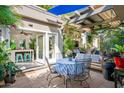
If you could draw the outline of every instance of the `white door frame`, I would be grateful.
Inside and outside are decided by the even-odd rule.
[[[48,57],[50,62],[55,62],[56,60],[56,56],[58,43],[58,34],[54,32],[52,33],[48,33]],[[50,59],[49,56],[49,37],[53,35],[54,37],[55,36],[54,50],[55,48],[54,52],[55,52],[54,58]]]
[[[45,34],[43,33],[36,36],[36,60],[39,62],[43,62],[43,61],[45,57]],[[39,51],[38,40],[39,36],[43,36],[43,58],[41,60],[39,57]]]

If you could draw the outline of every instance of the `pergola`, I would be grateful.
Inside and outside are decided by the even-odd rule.
[[[91,6],[81,10],[77,11],[76,12],[75,14],[70,17],[70,19],[69,23],[75,24],[80,26],[80,30],[81,29],[85,31],[87,31],[83,29],[85,28],[90,28],[92,32],[93,29],[112,28],[115,28],[122,24],[123,24],[124,20],[123,22],[124,18],[124,11],[123,13],[124,6],[116,5],[94,5],[96,6]],[[102,64],[104,63],[92,63],[92,66],[91,67],[98,70],[102,70]]]
[[[70,17],[70,22],[68,23],[73,23],[79,25],[81,25],[82,28],[85,28],[86,27],[94,29],[96,25],[99,28],[109,27],[112,28],[116,27],[123,23],[124,15],[124,11],[123,13],[124,6],[118,5],[96,5],[94,6],[90,6],[84,9],[77,11],[76,14],[75,14]]]
[[[71,24],[78,25],[79,29],[81,29],[85,32],[86,31],[92,31],[94,29],[111,28],[115,28],[124,23],[124,11],[123,13],[124,6],[118,5],[96,5],[92,6],[78,6],[77,10],[76,11],[76,7],[74,11],[73,9],[73,13],[69,18],[69,23]],[[52,11],[52,9],[49,11],[57,15],[62,15],[62,12],[59,13],[59,11],[63,10],[63,13],[65,14],[64,10],[65,11],[68,13],[69,13],[68,9],[69,7],[73,7],[75,6],[68,6],[70,5],[66,6],[67,10],[60,9],[61,6],[54,7]],[[101,68],[102,63],[98,64],[99,63],[94,63],[93,62],[92,67],[99,70],[102,70],[102,66]],[[58,12],[54,12],[55,8]],[[62,7],[64,7],[63,5]]]

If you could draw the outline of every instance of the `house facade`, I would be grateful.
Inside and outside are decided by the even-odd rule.
[[[31,62],[35,61],[39,62],[44,63],[45,57],[47,57],[51,63],[55,62],[58,59],[62,58],[63,44],[62,29],[61,31],[62,24],[62,20],[58,17],[37,6],[29,5],[24,5],[22,6],[16,7],[15,10],[21,17],[21,20],[19,21],[19,25],[14,29],[13,30],[5,27],[1,27],[0,32],[0,40],[4,40],[8,39],[9,40],[8,44],[8,48],[13,42],[16,46],[15,48],[11,53],[11,59],[17,63],[31,61]],[[32,48],[33,46],[33,50]]]

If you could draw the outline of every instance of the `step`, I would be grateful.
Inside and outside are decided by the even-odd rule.
[[[44,68],[40,66],[38,67],[39,66],[35,67],[24,69],[22,71],[23,73],[33,71],[42,69]]]
[[[27,72],[41,69],[45,68],[46,66],[43,64],[35,62],[30,62],[32,63],[17,63],[16,65],[20,68],[22,72]]]

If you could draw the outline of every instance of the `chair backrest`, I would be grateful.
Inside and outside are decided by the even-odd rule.
[[[50,71],[51,72],[52,72],[49,62],[47,57],[45,57],[45,60],[47,64],[48,68]]]
[[[90,59],[86,62],[85,63],[85,71],[89,73],[90,72],[91,64],[91,59]]]
[[[100,62],[101,58],[101,56],[100,55],[92,54],[92,62]]]

